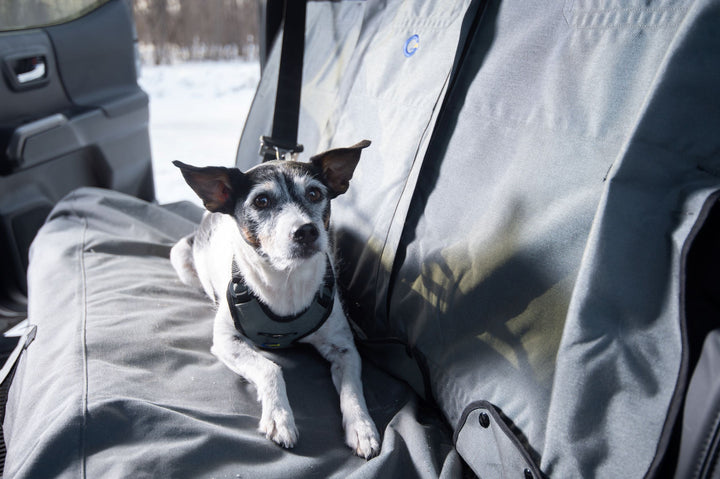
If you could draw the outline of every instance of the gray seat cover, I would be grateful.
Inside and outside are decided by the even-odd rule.
[[[276,358],[283,365],[304,441],[292,452],[276,448],[254,433],[259,413],[250,388],[209,356],[210,314],[200,293],[193,296],[175,279],[166,257],[169,245],[194,225],[168,210],[109,193],[83,189],[58,207],[33,247],[30,270],[30,314],[39,334],[22,360],[12,388],[6,423],[9,470],[23,478],[42,471],[65,471],[69,477],[158,475],[199,477],[246,476],[457,477],[463,474],[460,458],[480,477],[644,477],[659,471],[689,378],[685,302],[685,253],[720,191],[720,1],[705,0],[430,1],[371,0],[309,3],[299,138],[309,153],[370,139],[347,194],[335,199],[333,217],[342,258],[337,277],[365,359],[365,382],[370,410],[384,434],[382,456],[367,463],[351,456],[342,443],[336,402],[326,365],[308,350]],[[239,167],[257,164],[257,137],[269,133],[279,52],[275,49],[267,65],[238,149]],[[438,410],[427,410],[418,395],[435,403]]]
[[[655,471],[678,413],[687,378],[683,303],[684,253],[696,225],[704,219],[711,195],[720,188],[720,68],[719,3],[715,1],[633,1],[576,0],[558,1],[473,1],[460,24],[456,21],[462,2],[319,2],[310,4],[299,141],[311,152],[368,138],[374,143],[363,155],[350,190],[334,207],[339,243],[348,254],[339,282],[349,292],[351,317],[370,344],[404,344],[425,375],[416,390],[435,399],[461,442],[477,436],[459,429],[480,426],[466,417],[481,404],[494,408],[543,473],[556,477],[640,477]],[[261,107],[252,110],[237,157],[241,167],[253,163],[257,136],[270,127]],[[488,473],[484,450],[458,443],[458,450],[478,474]],[[384,360],[384,367],[417,385],[418,371]],[[403,55],[402,43],[414,34],[419,36],[419,48],[410,58]],[[273,85],[272,62],[260,91]]]

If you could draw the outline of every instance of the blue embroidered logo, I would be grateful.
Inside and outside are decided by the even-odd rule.
[[[415,54],[419,47],[419,35],[415,34],[408,38],[405,42],[403,52],[406,57],[410,57]]]

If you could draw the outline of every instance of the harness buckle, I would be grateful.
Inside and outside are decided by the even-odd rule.
[[[294,145],[284,144],[266,136],[260,136],[260,146],[259,155],[263,157],[263,162],[274,160],[290,160],[295,161],[300,153],[304,150],[303,145],[299,144]]]

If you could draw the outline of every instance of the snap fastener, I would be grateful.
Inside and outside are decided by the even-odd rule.
[[[532,472],[529,468],[525,468],[523,472],[524,476],[524,479],[534,479],[533,473]]]
[[[483,412],[481,412],[478,419],[480,424],[483,428],[488,428],[490,424],[490,419],[487,413]]]

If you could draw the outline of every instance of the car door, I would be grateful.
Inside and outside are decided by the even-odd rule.
[[[136,38],[130,3],[125,0],[4,0],[0,5],[0,191],[0,327],[4,329],[26,316],[26,272],[30,243],[55,203],[73,189],[83,186],[110,188],[148,200],[154,199],[154,194],[148,126],[148,97],[137,85]]]

